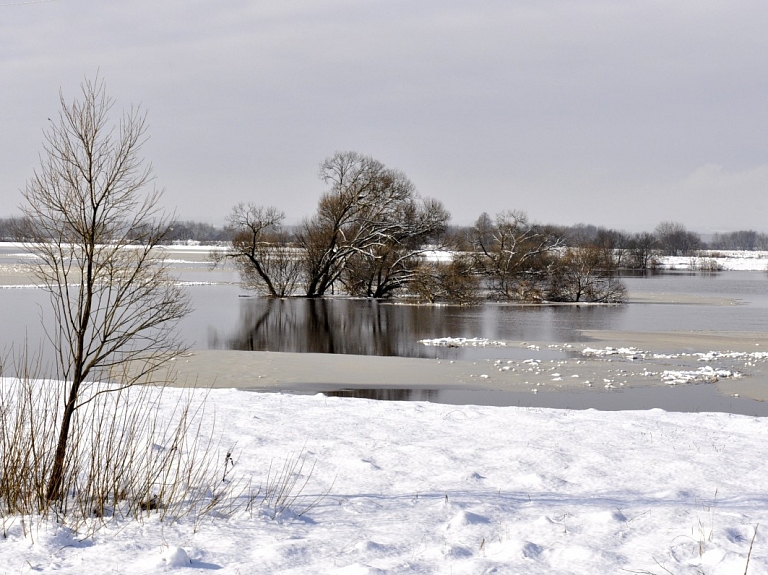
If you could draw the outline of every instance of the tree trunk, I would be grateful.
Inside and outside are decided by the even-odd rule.
[[[67,452],[67,448],[72,417],[74,413],[77,398],[80,385],[79,381],[73,383],[70,389],[69,397],[65,407],[60,428],[53,466],[51,471],[46,489],[46,500],[49,502],[62,498],[61,490],[64,477],[64,465]]]

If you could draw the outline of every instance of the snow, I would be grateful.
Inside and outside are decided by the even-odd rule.
[[[763,360],[768,360],[768,352],[754,352],[714,351],[704,352],[656,353],[642,350],[635,347],[625,347],[617,348],[609,346],[601,349],[586,347],[580,353],[586,357],[597,357],[620,356],[630,360],[647,359],[663,359],[694,358],[698,361],[705,362],[709,362],[721,359],[735,359],[749,362],[753,362]]]
[[[671,385],[690,383],[701,383],[703,382],[712,383],[716,382],[720,379],[737,379],[743,376],[741,373],[723,369],[717,369],[710,366],[705,366],[694,370],[664,370],[661,376],[662,381]]]
[[[191,565],[191,560],[185,550],[180,547],[176,547],[166,546],[161,553],[161,559],[158,566],[179,567]]]
[[[418,342],[426,346],[451,347],[505,347],[507,342],[501,341],[492,341],[486,338],[482,338],[478,337],[474,338],[454,337],[444,337],[440,338],[423,339]]]
[[[709,271],[719,270],[724,271],[768,271],[768,251],[740,251],[718,250],[704,250],[699,252],[694,256],[658,256],[659,268],[670,270],[690,270],[703,269]],[[453,252],[446,250],[439,250],[435,249],[424,252],[423,256],[429,261],[447,262],[452,260]],[[711,262],[717,263],[716,268],[712,269]]]
[[[705,251],[696,256],[664,256],[659,258],[660,268],[672,270],[689,270],[704,269],[710,271],[768,271],[768,251]],[[710,265],[713,261],[716,265],[714,268]]]
[[[162,523],[155,514],[141,522],[111,519],[90,537],[77,534],[66,525],[36,518],[3,518],[0,560],[3,573],[202,573],[214,570],[224,574],[281,573],[288,574],[461,573],[744,573],[749,552],[749,575],[768,573],[768,477],[764,465],[768,431],[767,419],[725,414],[688,414],[651,411],[607,412],[504,407],[454,406],[417,402],[380,402],[358,399],[270,394],[223,389],[194,392],[198,398],[207,397],[202,428],[214,426],[222,465],[227,451],[233,449],[230,476],[258,487],[268,474],[302,453],[307,457],[304,495],[285,511],[240,509],[199,520],[189,516]],[[163,396],[170,410],[183,390],[168,389]],[[299,515],[310,500],[318,505]]]
[[[91,535],[52,518],[0,516],[0,573],[206,573],[456,573],[745,573],[749,554],[748,574],[768,573],[768,476],[764,467],[768,420],[728,414],[680,414],[658,410],[610,412],[504,407],[454,406],[416,402],[389,402],[213,389],[194,393],[207,402],[202,429],[213,428],[221,470],[231,448],[233,464],[228,477],[244,486],[229,512],[162,522],[155,512],[142,522],[111,518]],[[730,359],[748,366],[768,359],[768,352],[655,353],[632,347],[582,350],[585,357],[635,361],[688,358],[693,365],[642,374],[675,385],[709,385],[720,378],[739,379],[740,371],[696,364]],[[246,505],[251,490],[269,483],[268,475],[306,455],[303,476],[307,486],[288,508],[267,501],[254,510]],[[493,361],[479,378],[491,382],[514,370],[546,375],[553,383],[575,378],[585,386],[621,387],[623,377],[593,379],[589,373],[569,373],[566,367],[530,359],[520,362]],[[717,262],[725,270],[766,270],[768,252],[720,252]],[[166,248],[174,263],[198,262],[212,247],[183,245]],[[503,346],[507,343],[478,338],[441,338],[421,341],[424,345]],[[692,258],[663,258],[665,267],[690,269]],[[168,412],[175,408],[180,390],[168,389],[164,395]],[[0,266],[0,273],[22,274],[27,270],[23,263]],[[432,253],[429,258],[446,258],[445,253]]]
[[[768,271],[768,251],[705,251],[700,252],[695,256],[662,256],[658,258],[660,269],[673,270],[692,270],[703,269],[707,271]],[[176,264],[200,263],[210,252],[227,250],[223,245],[207,245],[193,240],[159,247],[167,257],[166,262]],[[0,263],[0,272],[4,273],[25,271],[26,267],[21,262],[37,257],[24,251],[24,245],[17,242],[1,242],[0,246],[7,249],[18,249],[18,252],[3,254],[3,260],[18,260],[15,264]],[[421,253],[427,261],[442,262],[451,262],[454,252],[446,250],[430,249]],[[712,262],[717,263],[713,269]]]

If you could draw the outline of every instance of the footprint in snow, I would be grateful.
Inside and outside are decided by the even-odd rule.
[[[526,559],[537,560],[540,556],[543,550],[542,547],[532,542],[526,542],[523,546],[522,550],[522,554]]]
[[[355,544],[355,549],[359,552],[365,555],[376,554],[382,554],[388,551],[388,546],[380,544],[370,540],[362,541]]]
[[[461,511],[450,520],[446,526],[446,529],[451,530],[472,525],[485,524],[489,524],[490,520],[485,516],[466,511]]]

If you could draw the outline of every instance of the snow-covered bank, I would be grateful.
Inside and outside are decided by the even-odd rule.
[[[768,271],[768,252],[764,251],[703,251],[695,256],[665,256],[659,258],[660,269],[694,271],[698,270],[707,271]]]
[[[269,394],[220,389],[210,391],[207,417],[218,421],[223,449],[234,445],[235,472],[262,482],[272,461],[278,463],[303,449],[316,464],[306,494],[329,494],[303,518],[286,513],[274,520],[263,514],[242,512],[234,517],[205,520],[195,534],[192,517],[169,526],[151,519],[142,524],[114,522],[99,530],[93,539],[80,541],[63,527],[6,521],[7,538],[0,540],[4,573],[162,573],[166,572],[277,573],[454,573],[743,573],[756,527],[760,522],[749,559],[749,575],[768,573],[768,477],[763,464],[768,434],[768,419],[720,414],[680,414],[653,410],[645,412],[607,412],[439,405]],[[168,390],[169,406],[180,391]]]

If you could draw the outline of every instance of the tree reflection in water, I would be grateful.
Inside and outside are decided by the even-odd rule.
[[[255,297],[240,299],[240,320],[234,330],[224,337],[209,332],[208,349],[390,356],[449,359],[528,358],[529,350],[506,347],[438,347],[421,345],[418,340],[445,337],[483,338],[508,341],[577,341],[581,329],[605,329],[612,323],[603,320],[617,319],[623,308],[597,308],[486,305],[469,307],[395,304],[363,299],[333,298],[306,298],[276,299]],[[542,351],[536,355],[540,359],[558,359],[563,353]]]
[[[446,307],[395,305],[370,300],[293,298],[288,299],[248,298],[242,300],[241,321],[234,335],[218,345],[227,349],[239,350],[419,357],[436,357],[436,350],[417,343],[421,339],[435,337],[434,334],[457,335],[451,330],[462,330],[467,328],[451,309]]]

